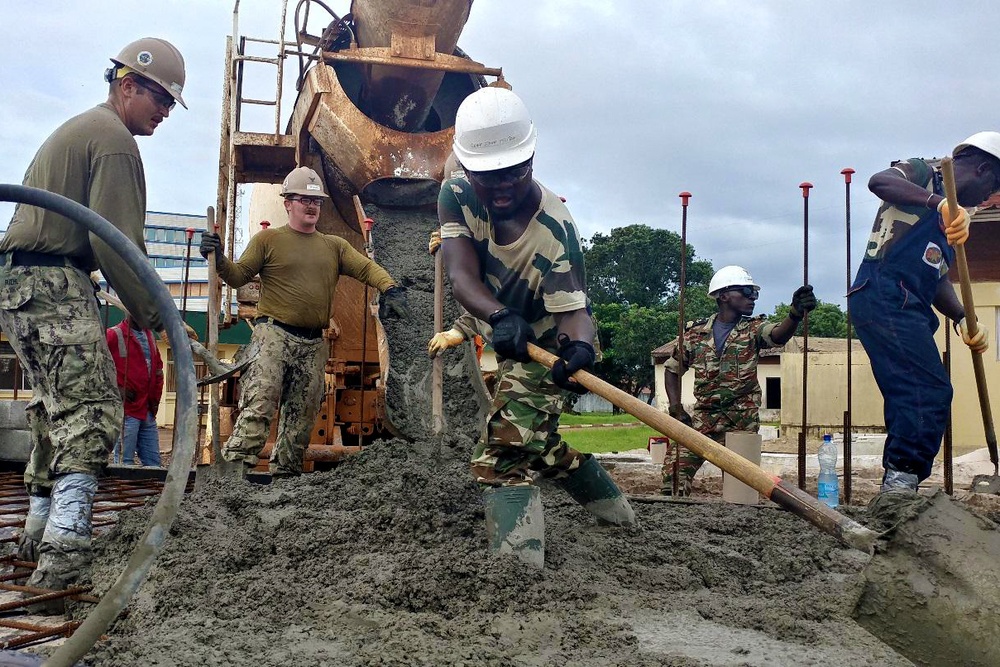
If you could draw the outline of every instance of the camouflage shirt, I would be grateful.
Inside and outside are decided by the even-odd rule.
[[[770,336],[777,325],[766,321],[766,316],[741,318],[727,338],[721,356],[716,353],[713,334],[713,326],[716,314],[706,320],[689,323],[685,330],[683,346],[677,346],[666,364],[666,369],[679,375],[688,369],[693,369],[695,373],[694,387],[696,419],[709,427],[724,415],[730,430],[756,430],[761,399],[761,390],[757,377],[757,364],[760,350],[778,346]]]
[[[501,304],[518,311],[532,327],[538,340],[555,336],[556,324],[552,313],[564,313],[586,308],[587,304],[584,262],[579,235],[571,216],[561,199],[542,186],[542,202],[520,238],[508,245],[496,244],[487,207],[478,200],[469,182],[463,178],[453,178],[443,184],[439,199],[442,239],[464,237],[471,239],[479,258],[483,282]]]

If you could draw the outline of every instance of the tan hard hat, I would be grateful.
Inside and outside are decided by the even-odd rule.
[[[178,50],[170,43],[163,39],[147,37],[137,40],[125,46],[117,56],[110,59],[118,65],[129,68],[138,74],[160,85],[179,103],[185,108],[188,108],[182,97],[182,92],[185,81],[185,72],[184,59]]]
[[[328,197],[324,190],[323,181],[313,169],[303,166],[295,169],[286,176],[282,185],[281,194],[283,197],[293,194],[308,196],[313,196]]]

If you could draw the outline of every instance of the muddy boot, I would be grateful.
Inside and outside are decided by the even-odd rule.
[[[49,516],[51,501],[50,496],[43,496],[29,495],[29,510],[23,530],[19,537],[17,546],[16,559],[20,561],[37,562],[39,557],[39,548]],[[31,574],[31,568],[15,567],[14,573],[26,578]],[[16,581],[24,581],[20,579]]]
[[[918,491],[919,479],[916,474],[897,471],[886,467],[879,493],[884,493],[896,491],[905,491],[914,492]]]
[[[544,516],[539,489],[534,486],[507,486],[488,489],[484,494],[487,532],[492,553],[513,554],[536,569],[544,569]]]
[[[600,524],[622,526],[634,524],[635,519],[634,512],[625,496],[617,486],[608,473],[592,455],[588,455],[584,463],[567,477],[557,480],[555,482],[597,519]]]
[[[28,586],[58,590],[65,589],[78,580],[80,576],[90,565],[92,553],[91,547],[93,503],[97,488],[96,476],[82,473],[71,473],[58,478],[53,486],[49,516],[39,547],[38,565],[27,582]],[[30,613],[49,614],[60,614],[65,612],[64,598],[35,604],[27,608]]]

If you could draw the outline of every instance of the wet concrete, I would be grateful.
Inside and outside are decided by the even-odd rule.
[[[865,572],[865,589],[856,613],[860,623],[916,663],[923,665],[966,665],[971,667],[1000,665],[1000,531],[995,521],[971,511],[964,505],[940,492],[928,498],[912,494],[888,494],[878,497],[872,504],[872,517],[884,525],[890,538],[880,549]]]

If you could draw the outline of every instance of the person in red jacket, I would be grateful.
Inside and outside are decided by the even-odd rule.
[[[141,328],[130,316],[116,326],[107,329],[106,339],[117,370],[117,385],[122,394],[125,415],[122,433],[122,461],[127,465],[132,465],[137,451],[142,466],[160,466],[159,440],[156,417],[164,385],[163,364],[152,330]],[[119,451],[116,447],[114,461],[119,463]]]

